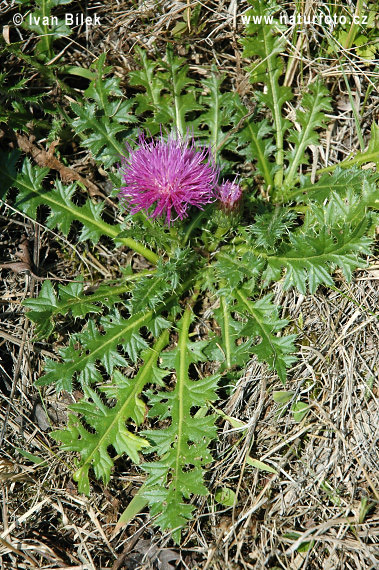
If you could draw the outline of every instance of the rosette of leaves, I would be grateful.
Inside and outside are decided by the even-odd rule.
[[[309,176],[309,148],[319,144],[332,104],[325,86],[318,81],[305,88],[298,100],[292,122],[286,115],[286,103],[294,94],[282,84],[284,40],[275,16],[280,8],[274,3],[258,0],[253,2],[252,15],[273,14],[273,25],[257,18],[248,25],[243,43],[245,57],[251,59],[250,80],[256,88],[255,115],[234,95],[227,95],[217,71],[211,71],[203,83],[191,75],[186,63],[169,50],[163,60],[151,61],[143,50],[138,52],[139,69],[130,74],[130,84],[141,91],[127,100],[102,57],[97,66],[97,75],[79,101],[72,104],[67,118],[97,163],[110,169],[114,180],[120,178],[112,169],[125,138],[136,126],[149,126],[152,133],[176,130],[185,133],[189,120],[224,162],[226,174],[235,171],[238,163],[254,164],[258,189],[244,184],[241,211],[228,218],[214,201],[203,210],[189,209],[187,218],[168,227],[141,212],[117,224],[104,217],[104,202],[91,198],[76,204],[79,185],[53,181],[47,168],[34,167],[28,159],[21,161],[18,153],[0,155],[4,194],[14,187],[13,207],[68,237],[72,229],[89,247],[106,236],[118,247],[126,246],[147,260],[142,271],[135,269],[89,293],[81,282],[55,288],[50,281],[45,281],[38,297],[24,302],[41,338],[54,338],[57,319],[74,319],[76,332],[59,348],[57,360],[48,358],[38,386],[55,384],[57,391],[80,387],[84,397],[72,407],[68,426],[52,435],[79,458],[75,474],[82,492],[89,493],[91,477],[108,483],[117,464],[116,456],[123,454],[141,467],[146,479],[140,494],[160,528],[173,530],[176,542],[195,509],[193,495],[208,493],[207,472],[212,463],[211,443],[218,433],[211,405],[217,400],[220,381],[226,374],[231,385],[252,357],[266,363],[284,383],[295,358],[295,338],[289,321],[283,318],[270,289],[280,279],[285,289],[293,287],[303,294],[315,292],[320,285],[333,286],[336,268],[349,280],[357,267],[364,267],[370,251],[379,200],[376,174],[358,167],[365,162],[379,163],[378,128],[373,126],[368,150],[332,167],[317,172],[315,180]],[[223,151],[233,148],[233,157]]]

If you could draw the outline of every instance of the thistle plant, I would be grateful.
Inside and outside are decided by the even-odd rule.
[[[243,56],[253,61],[247,72],[255,88],[254,115],[235,93],[223,89],[224,78],[214,68],[201,83],[189,75],[188,65],[169,48],[163,60],[152,61],[140,48],[135,52],[139,69],[130,73],[129,82],[139,92],[127,100],[102,56],[95,66],[95,76],[83,97],[61,113],[83,146],[110,176],[124,214],[121,223],[104,216],[104,200],[88,199],[78,206],[74,198],[82,191],[77,183],[50,182],[49,168],[35,166],[15,152],[0,159],[5,189],[17,188],[13,206],[44,225],[92,246],[105,237],[113,241],[115,249],[125,247],[145,262],[141,269],[125,268],[117,281],[101,282],[95,290],[86,291],[82,280],[62,286],[45,279],[38,297],[24,301],[37,338],[54,339],[57,320],[69,316],[76,329],[60,347],[57,359],[46,358],[44,373],[36,382],[39,387],[54,385],[58,393],[80,386],[84,398],[72,405],[67,426],[50,433],[64,451],[77,453],[77,465],[73,474],[80,493],[90,493],[91,482],[100,479],[105,486],[116,471],[120,454],[139,466],[146,479],[138,494],[161,529],[171,529],[176,542],[197,506],[193,496],[209,494],[207,473],[212,467],[213,442],[217,436],[220,417],[213,411],[223,385],[233,386],[253,357],[264,363],[286,384],[296,357],[296,333],[273,300],[272,285],[280,280],[283,288],[313,294],[319,286],[334,286],[335,271],[340,268],[344,279],[351,280],[355,269],[366,265],[371,250],[378,204],[377,175],[371,170],[358,168],[365,162],[379,162],[378,127],[374,125],[367,150],[342,162],[317,171],[315,180],[310,176],[309,148],[320,144],[320,133],[326,128],[333,101],[321,81],[312,82],[300,97],[293,123],[287,118],[286,105],[294,93],[282,84],[284,41],[278,22],[268,26],[263,21],[247,26]],[[252,14],[278,13],[277,4],[254,0]]]

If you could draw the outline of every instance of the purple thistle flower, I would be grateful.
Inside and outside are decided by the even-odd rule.
[[[119,197],[124,200],[130,209],[130,213],[134,214],[142,210],[147,212],[153,207],[150,217],[166,216],[168,225],[177,218],[182,219],[188,216],[187,209],[191,204],[199,208],[215,200],[215,191],[219,170],[216,166],[210,148],[196,148],[194,138],[188,134],[183,138],[172,133],[165,142],[162,135],[159,139],[147,141],[142,132],[138,139],[138,148],[134,150],[127,144],[128,157],[122,157],[121,165],[124,185],[120,190]]]
[[[227,181],[224,182],[216,188],[216,196],[220,201],[223,208],[229,211],[234,209],[237,205],[241,198],[242,194],[242,190],[239,184],[236,184],[236,178],[233,182]]]

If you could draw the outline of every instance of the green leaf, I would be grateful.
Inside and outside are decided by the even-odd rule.
[[[363,267],[367,264],[361,257],[369,254],[371,241],[365,234],[368,226],[367,218],[354,227],[347,225],[333,229],[333,228],[323,226],[315,235],[300,232],[290,235],[290,244],[282,247],[279,255],[270,255],[266,256],[267,268],[263,275],[266,283],[280,278],[282,268],[286,268],[284,283],[285,290],[294,285],[301,293],[306,294],[308,284],[310,293],[314,293],[319,285],[324,284],[330,286],[335,286],[330,274],[337,266],[341,267],[347,280],[351,280],[353,270],[358,267]]]
[[[234,293],[238,302],[238,308],[242,314],[248,315],[249,319],[242,330],[241,335],[253,338],[259,336],[261,340],[258,344],[251,347],[250,351],[256,354],[260,361],[265,361],[271,369],[275,369],[283,383],[286,381],[286,368],[292,365],[296,358],[293,354],[295,347],[293,343],[297,335],[289,335],[280,337],[276,334],[283,329],[289,322],[278,317],[278,307],[271,303],[272,294],[268,295],[254,302],[248,299],[242,288]]]
[[[83,291],[83,282],[71,283],[67,285],[58,287],[58,294],[56,295],[51,283],[49,280],[45,280],[42,286],[39,296],[35,298],[26,299],[22,304],[30,309],[27,314],[28,318],[37,325],[35,333],[37,338],[47,338],[51,333],[54,327],[53,318],[58,315],[66,315],[69,311],[74,318],[81,318],[91,313],[99,313],[102,311],[101,304],[111,309],[120,299],[120,295],[129,291],[132,283],[137,277],[143,277],[144,272],[140,275],[133,274],[124,277],[124,285],[115,286],[113,283],[104,283],[93,292],[87,293]]]
[[[115,528],[114,533],[118,532],[119,529],[126,525],[130,522],[145,508],[147,504],[147,500],[143,496],[144,486],[142,486],[134,496],[126,508],[121,515],[117,523]]]
[[[292,409],[293,415],[295,422],[301,422],[304,417],[305,417],[309,410],[309,405],[305,403],[300,401],[293,404]]]
[[[13,151],[9,154],[1,151],[0,154],[0,170],[2,174],[2,183],[0,187],[0,200],[5,200],[8,191],[13,185],[13,181],[17,176],[17,172],[16,165],[20,155],[19,151]]]
[[[158,259],[157,267],[153,275],[144,277],[138,280],[134,288],[130,305],[133,313],[143,310],[147,307],[154,309],[164,299],[167,294],[171,294],[178,289],[183,277],[188,275],[190,268],[189,250],[181,250],[178,248],[173,253],[169,260]]]
[[[346,189],[349,188],[353,190],[357,193],[361,191],[364,181],[368,179],[376,180],[377,175],[372,175],[356,167],[347,170],[338,168],[331,174],[323,174],[318,181],[312,182],[309,177],[304,177],[299,188],[293,190],[285,194],[286,200],[295,200],[300,203],[306,203],[312,201],[322,204],[333,192],[337,194],[342,195],[346,193]]]
[[[218,409],[214,409],[215,413],[219,415],[225,420],[229,422],[233,428],[242,429],[248,429],[248,424],[247,424],[242,421],[230,416],[226,415],[223,411]]]
[[[77,451],[81,456],[79,469],[74,473],[74,478],[78,483],[78,491],[89,495],[89,468],[93,468],[96,478],[101,478],[106,485],[109,481],[111,471],[114,461],[109,452],[109,446],[113,447],[117,454],[126,453],[134,463],[139,463],[139,452],[144,448],[149,446],[148,441],[130,430],[127,425],[132,421],[137,427],[145,420],[146,406],[139,396],[144,387],[151,379],[160,352],[168,342],[168,334],[166,330],[152,348],[147,349],[143,355],[144,362],[133,379],[124,377],[117,369],[114,373],[112,383],[102,385],[97,389],[116,402],[111,407],[106,404],[96,391],[84,385],[84,399],[72,405],[71,409],[79,415],[70,415],[67,429],[52,432],[50,436],[63,443],[62,449],[69,451]],[[91,428],[91,433],[86,426]]]
[[[187,74],[189,67],[185,62],[185,58],[180,58],[174,55],[172,47],[169,44],[166,51],[166,58],[160,62],[162,67],[167,71],[161,75],[164,88],[169,92],[170,96],[160,103],[155,118],[158,123],[167,125],[171,121],[174,128],[180,135],[185,135],[186,131],[186,117],[190,112],[198,110],[202,108],[198,103],[195,96],[197,89],[194,85],[194,80],[190,79]]]
[[[315,542],[313,539],[312,541],[308,541],[302,542],[296,550],[298,552],[308,552],[314,546]],[[283,533],[283,538],[288,539],[295,541],[297,541],[301,536],[301,534],[297,532],[288,532],[284,534]]]
[[[268,187],[274,186],[274,175],[277,170],[277,166],[270,158],[272,157],[276,147],[273,141],[273,129],[266,119],[257,122],[253,117],[248,117],[248,110],[236,97],[234,100],[234,112],[235,122],[239,123],[243,121],[243,128],[234,136],[239,145],[238,152],[244,155],[247,161],[256,161],[256,165],[257,173],[262,175]]]
[[[88,199],[83,206],[77,206],[71,200],[77,189],[76,183],[65,186],[58,179],[53,189],[44,189],[43,182],[50,169],[32,165],[27,157],[24,161],[21,172],[15,172],[14,165],[14,154],[9,162],[3,161],[4,168],[2,172],[5,188],[16,187],[19,191],[15,201],[15,207],[36,220],[38,206],[42,205],[49,206],[50,214],[46,222],[47,226],[52,229],[58,228],[67,236],[72,224],[75,220],[81,222],[82,229],[78,239],[82,241],[89,239],[96,243],[102,235],[107,235],[115,240],[119,244],[127,245],[155,264],[158,260],[158,256],[131,238],[116,238],[120,232],[120,225],[111,225],[103,221],[101,217],[103,202],[94,202]]]
[[[169,130],[173,129],[182,135],[186,135],[186,118],[189,113],[202,109],[197,100],[197,94],[198,88],[194,86],[194,80],[188,77],[188,67],[184,58],[180,58],[174,55],[172,47],[168,45],[165,58],[157,62],[153,62],[148,59],[145,52],[138,48],[137,52],[141,69],[136,71],[132,71],[129,75],[130,84],[134,86],[141,86],[146,93],[136,95],[133,101],[137,103],[136,113],[143,116],[145,120],[143,124],[144,130],[154,135],[165,127]]]
[[[377,170],[379,167],[379,124],[373,122],[371,128],[371,135],[367,150],[364,152],[372,156],[371,160],[376,163]]]
[[[250,465],[259,470],[272,473],[274,474],[278,474],[278,471],[271,466],[263,462],[256,459],[252,459],[249,455],[246,460],[246,463]]]
[[[291,391],[274,391],[273,394],[273,400],[277,403],[281,404],[285,404],[289,402],[293,397],[295,392]]]
[[[207,93],[199,98],[199,105],[206,106],[206,110],[201,113],[194,123],[197,126],[201,125],[202,127],[207,126],[207,129],[202,129],[196,132],[197,136],[204,138],[214,152],[220,152],[223,146],[222,143],[225,138],[225,133],[224,129],[230,125],[233,114],[234,106],[234,100],[239,96],[229,92],[221,93],[221,86],[225,79],[225,75],[221,76],[217,71],[217,69],[213,64],[210,76],[203,79],[202,84]]]
[[[250,79],[253,84],[265,81],[265,92],[258,92],[257,95],[260,101],[266,105],[272,112],[275,129],[276,149],[276,162],[277,170],[275,176],[275,185],[280,188],[283,178],[284,150],[283,145],[284,137],[290,124],[282,115],[282,108],[285,103],[292,99],[292,93],[290,88],[279,83],[283,70],[283,64],[278,55],[284,50],[285,40],[284,34],[279,35],[280,27],[279,23],[273,16],[279,9],[278,5],[270,0],[254,0],[253,7],[247,14],[251,18],[246,30],[247,36],[241,41],[244,47],[243,56],[249,58],[258,56],[259,62],[254,62],[250,67]],[[271,17],[272,23],[267,22]]]
[[[36,465],[43,466],[48,465],[48,462],[40,457],[37,456],[26,451],[21,448],[15,447],[15,450],[19,453],[24,457]]]
[[[257,260],[253,253],[246,251],[242,255],[238,255],[234,251],[232,255],[222,252],[217,255],[217,260],[215,267],[217,275],[221,282],[226,282],[228,291],[232,291],[239,286],[240,283],[247,280],[246,285],[252,291],[254,290],[258,276],[259,276],[263,267],[263,263]]]
[[[259,248],[261,247],[268,251],[272,251],[275,247],[286,235],[294,224],[297,215],[287,209],[287,208],[283,207],[277,207],[273,210],[270,208],[267,212],[256,216],[253,224],[242,233],[248,236],[253,234],[254,238],[254,246]]]
[[[186,525],[194,507],[186,501],[194,494],[206,495],[208,492],[203,481],[203,469],[212,459],[208,446],[216,431],[214,424],[215,416],[194,417],[194,408],[206,406],[207,402],[215,400],[218,376],[213,376],[191,380],[189,374],[189,365],[205,359],[203,352],[204,342],[194,343],[189,341],[188,336],[191,319],[191,310],[187,308],[179,326],[179,340],[176,348],[161,356],[166,356],[161,365],[175,368],[176,376],[176,385],[173,391],[160,391],[150,399],[153,405],[149,415],[163,414],[171,419],[170,426],[159,430],[142,432],[152,443],[153,449],[162,459],[154,462],[144,463],[141,467],[149,474],[143,495],[149,502],[151,515],[157,517],[155,521],[162,529],[175,529],[173,535],[174,541],[179,542],[181,528]]]
[[[94,104],[88,104],[72,102],[71,105],[72,110],[76,116],[72,121],[72,125],[76,133],[85,135],[82,138],[82,144],[89,149],[96,160],[108,168],[114,164],[125,152],[125,148],[119,140],[118,133],[123,132],[126,137],[127,131],[123,125],[116,121],[111,121],[108,117],[100,115]]]
[[[34,49],[36,53],[43,60],[47,61],[53,57],[54,53],[52,47],[53,42],[58,39],[71,35],[72,31],[69,27],[65,25],[65,21],[51,15],[51,8],[58,3],[49,0],[36,0],[36,9],[27,16],[23,22],[22,27],[28,30],[32,30],[40,38]]]
[[[214,311],[215,318],[221,330],[221,338],[216,336],[213,343],[221,349],[224,356],[224,364],[221,369],[229,369],[235,366],[244,367],[250,356],[250,347],[251,343],[247,342],[242,342],[237,346],[237,341],[241,336],[241,331],[243,327],[243,323],[234,319],[230,313],[235,309],[225,296],[220,296],[220,308]]]
[[[61,73],[65,73],[70,75],[82,77],[82,78],[91,80],[95,79],[96,75],[91,71],[89,69],[83,68],[79,66],[67,65],[68,66],[63,66],[60,70]]]
[[[36,381],[36,385],[41,386],[55,383],[57,392],[64,390],[72,392],[72,381],[74,376],[78,377],[83,387],[101,381],[101,376],[96,366],[97,362],[103,363],[109,375],[113,373],[113,369],[117,366],[124,366],[128,364],[125,358],[118,350],[118,346],[121,346],[132,362],[136,361],[141,350],[147,347],[146,342],[139,334],[140,328],[148,324],[153,315],[151,311],[144,314],[139,313],[126,320],[120,317],[116,310],[100,320],[100,326],[105,332],[101,333],[91,319],[82,333],[72,335],[68,346],[60,349],[59,354],[63,361],[59,362],[47,358],[45,365],[45,374]]]
[[[326,88],[319,80],[311,85],[308,93],[304,94],[301,103],[304,110],[297,110],[296,115],[296,119],[300,126],[300,132],[292,128],[288,139],[294,146],[292,150],[286,155],[289,165],[285,171],[284,190],[280,189],[280,193],[291,187],[296,176],[299,166],[308,162],[305,152],[308,146],[318,144],[318,135],[315,129],[324,127],[326,116],[324,111],[331,111],[330,97]]]
[[[155,112],[161,106],[161,92],[164,86],[161,76],[157,71],[158,62],[149,60],[145,51],[138,47],[136,47],[136,52],[138,56],[138,62],[141,68],[141,69],[129,72],[129,82],[131,86],[136,86],[141,87],[145,90],[145,94],[137,94],[133,99],[138,103],[135,111],[137,115],[142,115],[147,111]]]
[[[125,147],[122,141],[127,136],[135,133],[124,125],[134,125],[137,121],[132,109],[135,101],[124,99],[119,85],[121,80],[113,75],[105,77],[110,70],[105,64],[106,54],[102,54],[94,65],[95,74],[81,101],[71,103],[71,107],[74,117],[66,113],[66,118],[73,128],[74,132],[81,137],[83,145],[88,148],[97,162],[103,164],[105,168],[109,168],[125,154]]]
[[[235,491],[227,487],[223,487],[223,488],[218,489],[215,494],[215,501],[227,507],[232,507],[236,502],[237,497]]]

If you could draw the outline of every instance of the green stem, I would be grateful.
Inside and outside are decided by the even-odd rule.
[[[330,166],[318,169],[316,172],[317,176],[328,173],[332,173],[338,168],[349,168],[353,166],[371,162],[379,162],[379,151],[369,152],[359,153],[354,157],[350,157],[339,163],[334,164]],[[278,204],[282,204],[290,201],[300,193],[302,192],[302,188],[297,188],[290,192],[287,192],[282,200],[277,201]],[[294,181],[293,186],[299,183],[299,178]]]
[[[205,210],[200,210],[198,214],[195,216],[187,227],[183,240],[183,246],[185,246],[186,245],[194,230],[199,226],[201,221],[206,214],[210,214],[208,213],[210,212],[212,205],[210,204],[203,209]]]
[[[176,435],[177,447],[176,445],[175,468],[175,481],[179,478],[177,474],[181,471],[185,452],[186,443],[183,439],[183,429],[185,424],[184,393],[188,376],[188,362],[186,357],[187,349],[187,344],[192,313],[192,307],[196,301],[199,291],[195,286],[195,290],[187,306],[183,316],[183,320],[179,337],[179,368],[177,376],[178,400],[177,398],[178,410],[178,430]]]
[[[118,238],[117,241],[128,247],[145,258],[145,259],[149,261],[154,265],[156,265],[160,257],[152,251],[147,248],[133,239],[131,238]],[[117,231],[114,235],[107,234],[111,237],[117,237]]]
[[[377,162],[379,159],[379,151],[375,151],[373,152],[369,152],[361,153],[357,154],[354,158],[349,158],[339,163],[326,167],[317,170],[316,173],[318,175],[334,171],[337,167],[344,168],[348,168],[352,166],[366,163],[371,162]]]
[[[360,26],[359,24],[355,24],[353,19],[347,37],[346,37],[344,42],[342,45],[345,50],[349,50],[352,46]],[[358,17],[358,21],[361,21],[361,16],[363,5],[363,0],[358,0],[357,3],[354,15],[354,18]]]
[[[283,137],[283,127],[282,122],[281,109],[277,91],[277,87],[274,75],[273,60],[274,56],[271,54],[268,56],[267,67],[269,81],[271,85],[271,89],[273,104],[273,111],[276,134],[276,163],[279,168],[274,177],[275,186],[280,187],[283,181],[283,168],[284,160]],[[267,44],[265,48],[267,54],[271,52]],[[266,30],[263,35],[263,39],[266,45]]]
[[[220,299],[220,303],[223,316],[225,335],[224,343],[225,347],[225,355],[226,365],[229,370],[231,367],[231,351],[232,345],[230,337],[229,324],[229,319],[230,317],[228,309],[228,305],[225,297],[221,295]]]

